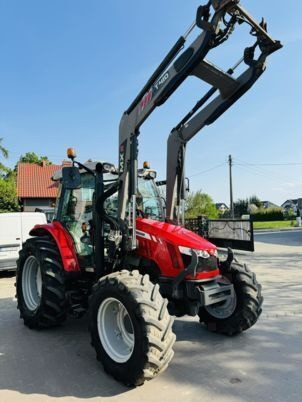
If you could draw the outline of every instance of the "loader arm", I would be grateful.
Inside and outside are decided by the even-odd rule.
[[[171,132],[168,138],[167,144],[166,191],[166,202],[167,218],[172,221],[176,221],[183,224],[184,214],[185,186],[185,159],[186,145],[200,130],[214,122],[243,95],[249,90],[266,69],[265,62],[267,54],[263,52],[257,60],[252,59],[248,61],[247,50],[246,54],[234,67],[229,69],[227,73],[222,72],[225,76],[218,77],[220,70],[208,62],[204,61],[193,71],[193,74],[213,85],[211,89],[199,100],[193,108]],[[232,78],[231,75],[241,62],[248,64],[248,68],[236,79]],[[215,98],[212,97],[217,94]]]
[[[136,248],[135,224],[136,220],[137,166],[139,128],[156,108],[165,103],[186,78],[193,75],[210,84],[212,88],[172,132],[169,137],[168,144],[167,173],[167,217],[173,220],[175,206],[179,206],[184,196],[184,160],[186,143],[203,127],[212,123],[250,88],[263,72],[265,68],[265,60],[267,56],[283,46],[279,42],[272,39],[266,31],[266,25],[263,20],[259,25],[241,6],[238,0],[210,0],[207,5],[198,7],[196,19],[185,34],[181,36],[123,115],[119,126],[119,201],[118,216],[122,221],[126,221],[132,241],[130,248]],[[225,72],[204,60],[210,50],[227,40],[236,24],[247,23],[253,28],[251,32],[256,38],[255,44],[251,47],[245,49],[243,59],[247,66],[247,70],[237,78],[232,78],[232,71]],[[187,38],[196,26],[202,31],[197,37],[187,48],[183,50]],[[202,109],[198,110],[214,95],[217,89],[219,95]],[[254,53],[257,45],[260,49],[260,55],[258,59],[254,60]],[[125,211],[128,205],[130,211]]]

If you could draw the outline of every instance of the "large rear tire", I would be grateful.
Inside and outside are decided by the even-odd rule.
[[[200,321],[206,324],[209,330],[231,336],[239,333],[252,327],[257,321],[262,311],[261,307],[263,300],[261,293],[261,285],[257,282],[255,274],[249,270],[245,264],[233,262],[229,272],[223,273],[222,280],[227,283],[232,283],[234,287],[234,295],[227,301],[221,304],[200,308],[199,313]]]
[[[97,359],[101,361],[105,371],[128,386],[135,386],[142,385],[145,380],[150,380],[166,369],[173,356],[173,346],[176,338],[172,330],[173,319],[169,314],[167,308],[167,300],[162,298],[159,292],[159,286],[150,282],[148,275],[140,275],[138,271],[124,271],[113,273],[101,279],[94,287],[90,302],[90,319],[89,323],[92,343],[96,351]]]
[[[66,318],[65,283],[64,274],[60,254],[54,241],[48,237],[37,237],[29,239],[24,243],[17,262],[16,287],[18,308],[20,311],[20,318],[24,319],[24,324],[32,329],[45,328],[53,327],[61,324]]]

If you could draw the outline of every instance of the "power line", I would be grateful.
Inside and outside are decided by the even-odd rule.
[[[243,162],[241,163],[234,163],[235,165],[249,170],[258,174],[259,175],[268,177],[270,176],[275,178],[276,177],[276,173],[274,172],[269,171],[269,170],[253,166],[250,165]],[[279,180],[279,176],[278,174],[278,178]]]
[[[195,177],[196,176],[201,175],[206,173],[217,169],[221,167],[226,165],[226,162],[224,162],[220,164],[212,167],[203,171],[199,172],[189,176],[189,178]]]
[[[243,162],[247,165],[252,166],[302,166],[302,162],[293,162],[275,163],[257,163]]]
[[[241,160],[237,158],[236,157],[236,161],[240,161],[235,163],[236,165],[241,167],[247,169],[252,172],[263,177],[265,177],[271,180],[274,180],[280,183],[280,176],[281,176],[286,180],[292,181],[293,178],[287,175],[282,171],[281,173],[279,172],[269,170],[261,167],[257,167],[256,163],[255,165],[254,165]]]
[[[281,180],[276,177],[270,176],[262,172],[261,172],[249,167],[242,164],[236,164],[235,166],[239,167],[244,170],[259,177],[264,178],[268,180],[271,180],[281,182],[279,181]]]

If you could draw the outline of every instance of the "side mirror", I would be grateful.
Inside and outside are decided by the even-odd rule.
[[[186,197],[187,197],[190,191],[190,181],[188,177],[186,177],[185,180],[185,191]]]
[[[64,167],[62,170],[62,180],[63,186],[67,189],[76,189],[81,188],[81,177],[80,172],[78,168],[74,166],[70,167]]]

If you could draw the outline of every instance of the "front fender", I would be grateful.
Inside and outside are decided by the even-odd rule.
[[[58,221],[54,221],[49,224],[35,225],[33,229],[28,233],[32,236],[43,236],[48,235],[52,237],[56,243],[62,259],[63,267],[66,272],[80,272],[80,268],[75,250],[75,247],[71,236],[65,228]]]

